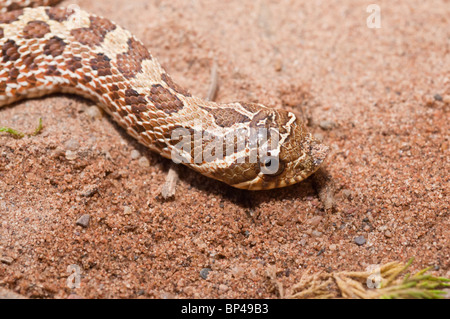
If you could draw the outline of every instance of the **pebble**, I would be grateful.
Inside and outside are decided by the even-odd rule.
[[[435,100],[438,101],[443,101],[443,99],[441,95],[439,94],[435,94],[434,97]]]
[[[237,276],[241,276],[245,273],[245,269],[239,266],[236,266],[232,268],[231,271],[233,274],[233,275]]]
[[[77,158],[77,153],[73,151],[69,150],[68,149],[65,153],[65,156],[67,160],[73,160]]]
[[[314,217],[309,220],[309,224],[313,226],[317,226],[321,221],[322,220],[322,216],[316,216]]]
[[[76,224],[81,226],[85,228],[88,227],[90,219],[90,215],[88,214],[84,214],[86,215],[82,215],[76,222]]]
[[[0,257],[0,261],[5,264],[10,265],[13,263],[14,259],[12,257],[4,256],[5,257]]]
[[[200,277],[204,279],[207,279],[209,272],[211,272],[211,269],[209,268],[205,268],[201,269],[200,273]]]
[[[392,237],[392,233],[388,230],[386,230],[384,234],[387,238],[391,238]]]
[[[319,125],[323,130],[329,130],[333,129],[336,125],[335,122],[327,120],[324,120],[320,122]]]
[[[364,236],[359,236],[354,239],[354,240],[356,244],[360,246],[365,244],[366,242],[366,238],[365,240]]]
[[[280,72],[283,68],[283,63],[281,59],[276,59],[274,65],[274,67],[276,72]]]
[[[75,139],[70,139],[63,145],[65,145],[65,149],[68,150],[72,151],[76,151],[80,146],[79,142]]]
[[[219,290],[222,292],[226,292],[228,289],[229,291],[229,287],[223,284],[220,284],[219,286]]]
[[[150,166],[150,163],[148,159],[144,156],[143,156],[139,158],[138,162],[139,166],[146,168]]]
[[[337,248],[336,244],[332,244],[329,246],[329,250],[331,251],[335,251]]]
[[[320,237],[322,234],[322,232],[314,230],[313,232],[312,230],[312,235],[315,237]]]
[[[141,156],[139,151],[137,150],[132,150],[130,156],[131,154],[131,159],[135,160],[139,158]]]
[[[97,186],[93,185],[89,185],[85,187],[83,192],[82,195],[82,196],[87,197],[91,197],[95,194],[98,193],[98,189]]]
[[[132,209],[128,206],[124,206],[124,214],[127,215],[131,215],[132,213]]]
[[[86,114],[92,119],[101,119],[102,117],[102,113],[101,109],[97,106],[91,106],[86,109]]]

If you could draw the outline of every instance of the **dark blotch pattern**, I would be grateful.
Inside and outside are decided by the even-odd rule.
[[[38,56],[32,53],[29,53],[22,59],[24,64],[26,67],[27,68],[23,71],[27,72],[30,70],[37,70],[38,68],[38,66],[34,59]]]
[[[18,77],[20,72],[19,71],[17,68],[13,67],[13,69],[12,67],[9,73],[9,79],[13,81],[16,81]]]
[[[20,57],[20,53],[18,52],[19,48],[17,44],[16,44],[14,40],[8,40],[3,44],[2,48],[2,52],[3,62],[14,61],[18,60]]]
[[[114,101],[119,100],[121,97],[119,93],[119,88],[117,84],[113,84],[109,87],[111,92],[109,94],[110,98]]]
[[[66,62],[67,67],[71,72],[75,72],[78,69],[82,68],[82,61],[81,63],[82,58],[78,56],[75,56]]]
[[[63,22],[67,20],[74,12],[74,10],[67,9],[63,8],[55,8],[51,7],[53,8],[48,8],[46,9],[46,13],[51,20],[54,20],[59,22]]]
[[[5,93],[7,85],[5,81],[1,81],[0,84],[0,93]]]
[[[17,10],[26,7],[46,6],[49,6],[57,4],[60,0],[50,0],[32,1],[18,1],[16,0],[9,4],[6,8],[7,11]]]
[[[23,31],[25,39],[40,38],[44,37],[45,35],[46,34],[50,32],[50,28],[48,24],[43,21],[30,21],[25,27]]]
[[[221,108],[219,109],[211,108],[204,106],[199,106],[202,108],[208,111],[209,113],[213,115],[216,124],[222,127],[230,127],[234,124],[237,123],[241,123],[250,122],[249,118],[243,114],[242,114],[231,108]]]
[[[125,92],[125,100],[126,104],[131,106],[132,110],[133,113],[138,114],[142,112],[144,112],[148,110],[147,103],[147,101],[144,96],[140,94],[136,91],[132,89],[127,89]]]
[[[8,24],[18,20],[21,15],[23,14],[23,10],[17,10],[13,11],[4,13],[0,13],[0,23],[3,24],[3,23]]]
[[[92,69],[97,71],[99,76],[105,76],[112,75],[110,61],[111,59],[106,55],[102,53],[98,53],[95,58],[94,58],[90,60],[90,64]]]
[[[49,39],[47,43],[44,47],[44,54],[53,56],[54,57],[58,56],[62,54],[65,48],[66,44],[62,39],[56,36],[55,36],[50,39]]]
[[[46,70],[45,75],[52,76],[61,76],[61,74],[59,70],[58,70],[56,65],[48,65]]]
[[[107,19],[95,16],[91,16],[90,19],[91,25],[90,23],[90,28],[94,33],[98,34],[103,38],[107,33],[112,31],[116,29],[116,25],[109,20]]]
[[[90,16],[90,24],[89,28],[79,28],[71,30],[71,35],[79,42],[85,45],[92,47],[96,46],[102,43],[107,33],[114,30],[117,26],[107,19],[94,16]]]
[[[15,2],[11,3],[8,7],[7,5],[6,9],[8,11],[18,10],[22,8],[20,4]]]
[[[187,97],[190,97],[191,95],[188,91],[184,89],[175,83],[174,83],[172,79],[167,73],[163,73],[161,76],[161,79],[172,89],[176,92],[183,95]]]
[[[239,102],[240,105],[245,109],[253,113],[255,113],[261,110],[261,107],[256,104],[252,103]]]
[[[141,42],[138,41],[131,37],[128,42],[129,50],[125,53],[117,55],[117,66],[119,70],[127,79],[133,77],[142,70],[141,62],[147,59],[151,59],[151,55]]]
[[[4,32],[3,28],[0,28],[0,39],[3,38],[4,34]]]
[[[178,99],[178,97],[173,94],[167,89],[158,84],[152,86],[150,90],[150,94],[148,97],[150,101],[154,104],[156,108],[164,111],[165,113],[170,114],[178,111],[182,109],[183,105],[182,101]]]

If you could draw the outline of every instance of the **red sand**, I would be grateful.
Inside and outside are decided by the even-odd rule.
[[[174,201],[161,201],[159,193],[171,163],[139,145],[105,115],[99,119],[91,118],[92,103],[81,98],[61,95],[23,102],[0,110],[0,125],[31,132],[42,116],[45,127],[41,135],[17,140],[3,132],[0,136],[0,286],[28,297],[67,298],[71,293],[88,298],[110,297],[183,298],[276,298],[265,276],[269,266],[276,265],[279,280],[286,288],[295,284],[303,274],[324,271],[359,270],[371,265],[417,257],[412,270],[432,266],[435,275],[450,276],[449,161],[450,56],[449,1],[434,1],[432,5],[419,1],[377,1],[381,8],[381,29],[369,29],[366,25],[368,1],[340,1],[236,1],[85,1],[75,2],[83,9],[109,18],[133,32],[151,50],[178,83],[200,97],[206,95],[213,59],[217,60],[220,78],[219,101],[247,100],[304,112],[311,121],[311,128],[332,149],[325,166],[336,187],[334,212],[325,211],[310,180],[285,189],[257,192],[240,191],[204,177],[184,167],[177,167],[180,179]],[[69,265],[81,266],[81,288],[71,290],[67,285]],[[84,214],[90,214],[90,223],[86,229],[75,222]],[[204,268],[211,268],[205,280],[199,275]],[[360,246],[354,242],[359,235],[367,241]]]

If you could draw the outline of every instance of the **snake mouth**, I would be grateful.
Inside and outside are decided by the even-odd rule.
[[[287,187],[300,182],[306,179],[318,170],[325,160],[329,151],[329,147],[326,146],[315,140],[312,140],[310,144],[304,148],[308,151],[303,156],[298,158],[294,161],[287,163],[284,172],[279,175],[266,175],[261,172],[253,179],[233,185],[232,186],[236,188],[250,190],[268,190],[270,189]]]
[[[304,173],[300,174],[288,179],[279,179],[271,181],[265,180],[263,176],[258,176],[252,180],[238,184],[232,186],[236,188],[243,189],[254,191],[259,190],[268,190],[278,188],[282,188],[290,186],[300,182],[306,179],[311,175],[317,171],[320,166],[318,164],[314,169]]]

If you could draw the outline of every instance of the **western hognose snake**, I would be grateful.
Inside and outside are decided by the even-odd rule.
[[[174,148],[178,153],[182,163],[206,176],[219,180],[238,188],[255,190],[282,187],[299,182],[315,172],[326,156],[328,149],[313,138],[306,130],[304,123],[292,112],[272,109],[256,103],[214,103],[193,96],[176,84],[138,39],[127,31],[107,19],[78,10],[40,6],[33,8],[22,7],[53,4],[59,0],[7,0],[0,3],[0,107],[25,98],[34,98],[57,92],[66,92],[78,94],[95,101],[121,126],[132,136],[149,148],[167,158],[173,158]],[[177,148],[178,139],[174,139],[173,132],[180,130],[189,134],[188,151]],[[266,144],[255,144],[251,142],[251,131],[259,132],[260,128],[267,131]],[[205,151],[212,156],[212,160],[198,159]],[[231,135],[231,150],[225,142]],[[194,141],[196,136],[204,136],[199,142]],[[237,141],[243,141],[241,147],[236,147]],[[274,166],[273,172],[264,168]],[[266,156],[261,155],[261,147],[265,152]]]

